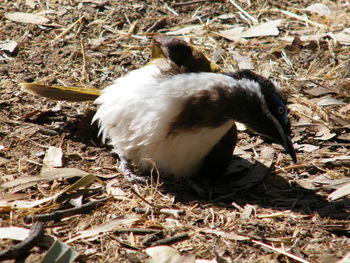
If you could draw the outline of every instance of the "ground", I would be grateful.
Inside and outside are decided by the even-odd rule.
[[[56,195],[78,180],[79,171],[69,177],[63,168],[77,168],[97,177],[87,188],[95,190],[95,194],[83,197],[83,203],[111,196],[107,201],[85,213],[45,223],[45,234],[52,236],[67,244],[80,254],[79,260],[89,262],[144,262],[149,259],[147,247],[157,244],[149,240],[150,235],[156,241],[182,234],[178,240],[165,240],[164,244],[170,245],[188,259],[190,254],[198,259],[214,259],[218,262],[291,262],[302,259],[312,262],[338,262],[350,249],[349,221],[350,201],[347,196],[333,201],[326,197],[349,181],[350,173],[350,58],[350,6],[348,1],[323,1],[317,10],[312,1],[251,1],[247,0],[227,1],[88,1],[63,0],[51,1],[29,0],[14,1],[4,0],[0,7],[0,184],[0,227],[16,226],[29,228],[33,225],[24,219],[29,215],[45,214],[70,206],[58,198],[42,201]],[[286,92],[298,160],[297,165],[277,146],[241,128],[235,155],[256,164],[250,170],[250,177],[241,177],[241,185],[229,192],[223,185],[214,187],[199,186],[195,194],[188,185],[135,184],[127,181],[115,166],[117,159],[109,147],[99,141],[95,127],[90,125],[91,116],[96,109],[92,102],[59,102],[33,96],[21,91],[18,84],[25,81],[54,85],[91,86],[102,89],[118,77],[147,63],[150,57],[151,38],[156,32],[183,37],[227,70],[247,68],[279,82]],[[43,174],[43,159],[50,146],[63,151],[63,164],[59,176],[34,179]],[[37,262],[48,252],[42,245],[31,250],[26,262]],[[11,16],[14,12],[37,14],[31,23],[17,21],[19,15]],[[84,231],[109,222],[113,225],[86,236]],[[273,246],[298,257],[294,259],[265,247],[261,243]],[[1,241],[0,249],[5,250],[16,242],[9,239]],[[254,32],[247,30],[258,25],[263,26]],[[11,39],[14,48],[4,45]]]

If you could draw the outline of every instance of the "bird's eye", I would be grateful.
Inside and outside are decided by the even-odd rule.
[[[286,112],[285,111],[284,107],[280,106],[278,108],[278,112],[281,116],[282,115]]]

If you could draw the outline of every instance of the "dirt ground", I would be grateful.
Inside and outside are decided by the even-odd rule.
[[[179,256],[176,262],[195,262],[193,258],[214,260],[210,262],[298,262],[338,262],[350,249],[350,200],[347,196],[330,202],[328,195],[350,181],[350,5],[348,1],[322,1],[321,10],[310,6],[314,1],[239,0],[235,1],[171,1],[25,0],[13,1],[3,0],[0,5],[0,181],[0,227],[32,227],[25,219],[28,215],[45,214],[72,206],[57,199],[43,200],[59,193],[79,179],[79,173],[69,177],[62,172],[60,177],[35,180],[41,174],[44,155],[52,145],[63,151],[63,168],[77,168],[97,177],[96,181],[84,188],[95,189],[93,196],[84,194],[83,203],[111,196],[106,202],[88,212],[45,223],[45,234],[55,237],[79,253],[79,260],[85,262],[144,262],[150,259],[148,247],[163,244],[173,247],[183,255],[165,253],[162,258]],[[289,156],[281,151],[280,147],[242,129],[235,155],[252,163],[249,180],[238,174],[240,185],[228,190],[221,184],[214,187],[200,186],[201,194],[195,193],[185,184],[133,184],[124,179],[115,166],[117,159],[110,148],[99,141],[96,127],[89,124],[96,107],[92,102],[57,102],[26,94],[17,85],[24,81],[55,85],[106,87],[116,78],[147,63],[149,59],[152,37],[156,32],[183,37],[218,63],[225,70],[247,68],[280,82],[287,95],[298,162],[294,164]],[[25,262],[38,262],[48,252],[44,246],[34,246]],[[35,23],[20,22],[8,15],[16,12],[36,14]],[[0,239],[0,250],[5,250],[19,241]],[[276,25],[264,26],[252,33],[249,28],[280,19]],[[266,244],[290,253],[299,259],[272,250],[261,244]],[[242,27],[247,36],[242,37],[232,28]],[[101,230],[89,235],[85,232],[102,224]],[[4,45],[6,40],[12,40],[13,48]],[[256,180],[257,172],[263,175]],[[109,221],[113,227],[105,226]]]

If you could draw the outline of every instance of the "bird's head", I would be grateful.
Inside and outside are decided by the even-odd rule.
[[[152,50],[152,59],[157,60],[155,59],[164,58],[170,63],[172,67],[176,67],[181,68],[182,73],[197,72],[218,72],[222,69],[215,63],[206,57],[203,53],[192,46],[184,40],[180,38],[166,36],[166,35],[159,34],[154,37],[153,41]]]
[[[288,118],[288,111],[285,104],[280,86],[276,83],[249,70],[242,70],[226,74],[237,80],[242,88],[241,90],[244,94],[245,99],[241,103],[249,102],[244,105],[246,112],[242,118],[249,121],[245,121],[246,125],[257,133],[265,137],[269,138],[283,146],[295,163],[296,161],[296,156],[291,139],[291,129],[290,122]]]

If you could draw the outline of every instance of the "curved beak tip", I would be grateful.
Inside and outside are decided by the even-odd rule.
[[[288,136],[288,139],[286,145],[284,145],[284,147],[287,152],[291,157],[294,163],[297,163],[297,159],[294,147],[293,146],[290,136]]]
[[[293,150],[288,152],[290,156],[291,156],[294,163],[297,163],[297,159],[296,154],[294,150],[294,148],[291,149]]]

